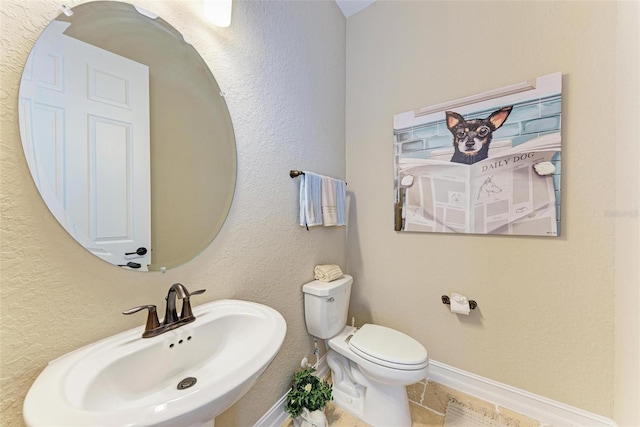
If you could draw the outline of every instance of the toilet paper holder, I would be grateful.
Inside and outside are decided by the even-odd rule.
[[[449,304],[451,304],[449,296],[445,295],[442,295],[441,299],[443,304],[451,305]],[[474,309],[477,307],[477,302],[474,300],[469,300],[469,308],[473,310]]]

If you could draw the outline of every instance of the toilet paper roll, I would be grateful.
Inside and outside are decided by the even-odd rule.
[[[469,302],[466,297],[460,294],[452,293],[450,299],[450,308],[452,313],[467,315],[470,313],[470,309]]]

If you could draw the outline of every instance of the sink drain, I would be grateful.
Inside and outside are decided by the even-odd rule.
[[[194,377],[187,377],[179,382],[177,386],[178,391],[179,390],[183,390],[192,387],[197,381],[198,380]]]

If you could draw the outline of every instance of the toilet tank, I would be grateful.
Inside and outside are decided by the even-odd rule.
[[[333,337],[343,330],[346,324],[351,288],[353,280],[351,276],[345,274],[342,278],[329,282],[323,282],[318,280],[308,283],[303,286],[305,313],[305,319],[308,332],[317,338],[326,339]]]

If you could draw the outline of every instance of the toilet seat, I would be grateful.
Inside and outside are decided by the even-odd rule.
[[[387,367],[400,370],[419,370],[425,368],[428,364],[428,355],[426,349],[417,341],[411,337],[401,332],[383,326],[370,324],[365,324],[355,333],[351,337],[348,342],[349,348],[355,353],[361,357],[373,363]]]

